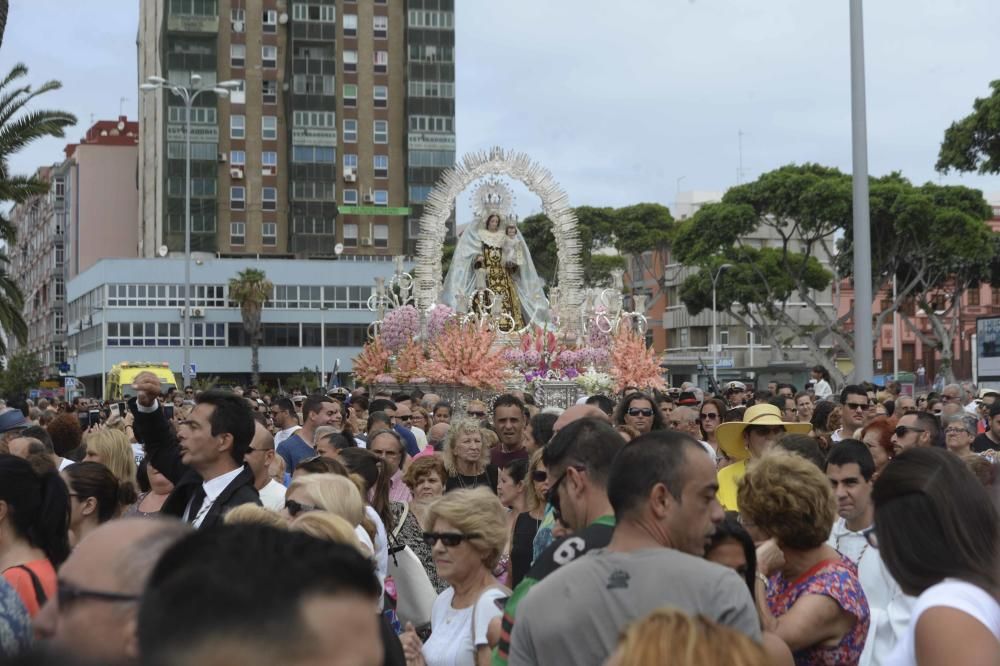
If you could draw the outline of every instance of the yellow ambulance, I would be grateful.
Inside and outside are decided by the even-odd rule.
[[[160,378],[162,392],[166,393],[169,389],[178,387],[175,375],[166,362],[122,362],[114,365],[108,374],[106,385],[108,390],[105,399],[112,401],[118,401],[125,400],[135,395],[132,385],[136,377],[143,372],[151,372]]]

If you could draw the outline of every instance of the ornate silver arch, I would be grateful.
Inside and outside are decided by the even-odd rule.
[[[582,332],[583,272],[580,260],[580,243],[576,217],[568,202],[568,197],[547,169],[532,161],[528,155],[494,147],[488,151],[466,154],[461,161],[442,175],[427,199],[420,226],[415,272],[415,298],[420,309],[426,309],[435,304],[442,286],[442,252],[447,233],[447,222],[458,196],[474,181],[493,175],[504,175],[520,181],[541,200],[543,212],[551,222],[557,250],[559,298],[556,308],[561,315],[560,330],[567,335]]]

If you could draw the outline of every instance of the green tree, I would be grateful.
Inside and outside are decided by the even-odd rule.
[[[291,392],[292,389],[299,388],[306,394],[310,394],[316,391],[320,388],[318,369],[314,370],[304,367],[298,373],[290,376],[283,388],[287,392]]]
[[[26,351],[19,351],[8,358],[5,368],[0,373],[0,395],[6,398],[17,396],[27,396],[29,389],[37,387],[44,376],[44,364],[33,354]]]
[[[238,304],[240,308],[243,325],[251,346],[251,383],[258,386],[260,382],[259,348],[262,342],[262,309],[271,296],[274,286],[267,278],[263,270],[248,268],[239,273],[229,281],[229,299]]]
[[[961,172],[970,172],[977,171],[982,174],[1000,174],[1000,80],[991,82],[992,94],[988,97],[976,99],[973,104],[973,112],[964,118],[951,124],[945,133],[936,165],[938,171],[945,173],[952,169]]]

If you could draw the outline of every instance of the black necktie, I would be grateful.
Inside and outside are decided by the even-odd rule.
[[[206,497],[206,494],[203,485],[199,485],[192,497],[192,501],[187,516],[187,522],[192,523],[197,516]]]

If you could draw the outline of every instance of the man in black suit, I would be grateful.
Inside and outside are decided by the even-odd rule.
[[[247,503],[260,504],[253,473],[243,460],[253,438],[255,427],[252,412],[244,399],[228,392],[215,390],[199,393],[194,410],[180,423],[175,436],[159,405],[160,382],[156,375],[145,371],[137,377],[135,383],[137,397],[130,401],[130,407],[135,414],[134,428],[137,439],[144,444],[146,456],[152,465],[174,483],[175,487],[161,509],[164,514],[176,516],[198,528],[220,525],[224,514],[236,506]]]

